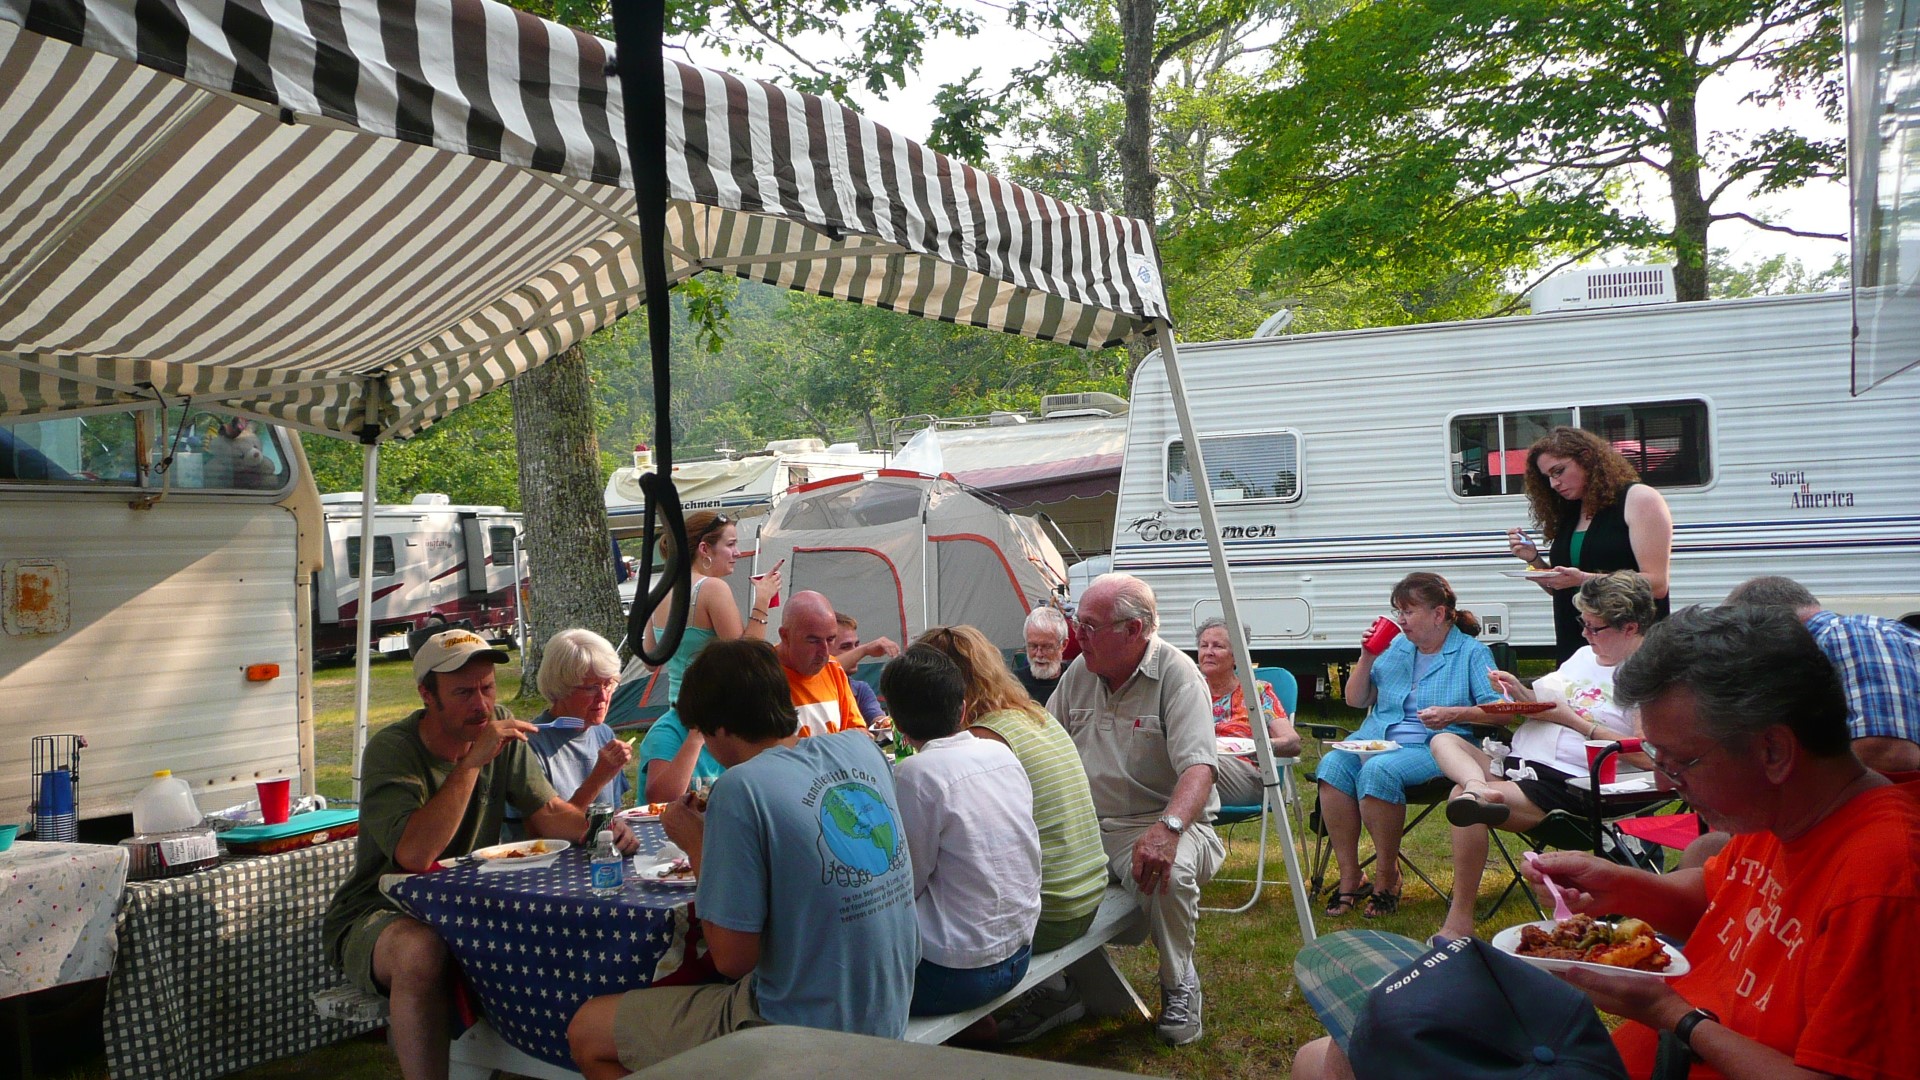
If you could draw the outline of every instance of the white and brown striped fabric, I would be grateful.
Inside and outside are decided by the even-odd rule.
[[[405,438],[618,318],[644,300],[618,81],[610,70],[611,44],[482,0],[0,0],[0,417],[113,407],[154,393],[345,437]],[[1167,315],[1150,231],[1143,222],[1075,207],[935,154],[829,101],[693,66],[668,64],[669,281],[708,269],[933,318],[1094,347],[1118,343]]]

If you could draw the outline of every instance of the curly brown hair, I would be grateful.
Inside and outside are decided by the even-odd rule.
[[[1007,710],[1019,711],[1035,722],[1044,721],[1048,715],[1043,707],[1033,700],[1007,667],[1001,652],[976,628],[964,625],[949,627],[933,627],[921,634],[913,644],[928,646],[945,654],[957,664],[964,676],[966,688],[963,722],[966,726],[991,713]]]
[[[1546,541],[1551,543],[1558,534],[1560,519],[1573,502],[1555,493],[1537,463],[1543,453],[1574,460],[1586,474],[1586,484],[1580,506],[1583,516],[1590,518],[1609,508],[1620,499],[1628,486],[1640,479],[1638,472],[1628,460],[1601,437],[1583,429],[1559,425],[1534,442],[1528,449],[1524,483],[1531,514]]]

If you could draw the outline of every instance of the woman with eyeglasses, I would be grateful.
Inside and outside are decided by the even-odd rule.
[[[1032,700],[1007,667],[1000,651],[977,628],[963,626],[930,628],[915,640],[947,655],[959,666],[966,684],[961,724],[972,736],[1006,744],[1027,773],[1033,792],[1033,815],[1041,846],[1041,914],[1031,950],[1036,954],[1052,951],[1082,936],[1092,924],[1106,887],[1106,860],[1087,776],[1071,736],[1043,707]],[[1007,1030],[1019,1033],[1023,1026],[1018,1016]]]
[[[724,580],[733,573],[740,558],[737,527],[725,514],[703,509],[685,517],[685,531],[693,560],[687,620],[679,647],[664,665],[669,703],[677,702],[682,679],[690,663],[713,640],[765,640],[771,603],[781,587],[780,563],[753,583],[753,606],[744,621]],[[696,731],[691,732],[671,709],[654,723],[639,748],[645,774],[644,794],[647,801],[663,803],[680,799],[697,779],[710,781],[725,770],[705,749],[704,738]],[[674,601],[671,592],[651,616],[647,630],[650,648],[668,620]],[[662,536],[658,546],[663,560],[672,561],[675,540],[670,533]]]
[[[1494,666],[1488,648],[1476,640],[1481,623],[1470,611],[1459,610],[1453,588],[1438,574],[1416,572],[1399,581],[1390,598],[1401,632],[1377,656],[1363,649],[1345,684],[1345,700],[1349,707],[1370,709],[1354,739],[1398,744],[1363,761],[1358,753],[1329,749],[1316,768],[1320,808],[1341,877],[1324,912],[1329,917],[1342,917],[1364,902],[1367,919],[1395,914],[1401,898],[1399,850],[1406,817],[1406,790],[1442,775],[1427,744],[1442,729],[1466,737],[1469,724],[1499,723],[1477,706],[1500,699],[1486,678]],[[1375,843],[1377,881],[1367,882],[1361,872],[1357,841],[1363,824]]]
[[[537,687],[549,704],[532,722],[542,726],[559,717],[579,718],[583,727],[545,729],[528,735],[527,743],[555,791],[582,811],[596,805],[609,812],[618,808],[630,786],[625,771],[634,754],[630,745],[616,736],[605,723],[614,688],[618,686],[621,667],[616,650],[604,637],[592,631],[578,628],[557,632],[544,644]],[[518,809],[507,806],[508,831],[515,838],[523,837]]]
[[[1640,481],[1638,470],[1611,443],[1593,432],[1564,426],[1554,428],[1529,447],[1524,482],[1532,518],[1551,548],[1545,553],[1519,529],[1510,530],[1507,537],[1512,553],[1537,568],[1553,570],[1552,576],[1534,579],[1553,599],[1557,658],[1567,660],[1584,645],[1573,598],[1582,582],[1613,571],[1630,570],[1644,574],[1655,598],[1658,618],[1664,618],[1671,610],[1668,598],[1673,526],[1670,509],[1658,490]]]
[[[1468,740],[1449,733],[1434,736],[1430,749],[1445,775],[1458,785],[1445,810],[1451,824],[1454,879],[1453,902],[1438,935],[1445,940],[1470,935],[1473,929],[1474,908],[1489,846],[1488,826],[1524,833],[1539,824],[1553,808],[1585,813],[1587,793],[1567,787],[1568,779],[1587,777],[1587,741],[1614,741],[1633,734],[1633,725],[1613,699],[1613,679],[1618,666],[1638,650],[1657,613],[1651,584],[1645,576],[1628,570],[1587,577],[1573,600],[1587,644],[1552,673],[1538,678],[1530,688],[1509,672],[1493,670],[1488,677],[1503,694],[1515,701],[1549,701],[1553,709],[1530,716],[1513,731],[1503,780],[1489,778],[1489,756]],[[1627,755],[1628,760],[1648,764],[1643,755]]]

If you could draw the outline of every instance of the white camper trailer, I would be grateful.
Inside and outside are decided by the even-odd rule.
[[[371,639],[380,653],[405,652],[409,633],[432,626],[470,622],[475,630],[496,640],[508,640],[515,632],[518,608],[516,585],[522,515],[494,505],[454,505],[445,494],[417,494],[410,503],[375,505],[373,620]],[[326,545],[316,590],[315,653],[320,660],[352,656],[357,637],[362,493],[324,494]]]
[[[88,740],[80,760],[77,811],[82,820],[127,813],[134,797],[162,768],[187,781],[205,810],[247,800],[257,779],[297,775],[297,791],[314,790],[309,637],[310,583],[322,557],[320,501],[298,440],[277,427],[227,421],[224,435],[207,414],[148,407],[0,425],[0,726],[0,822],[30,822],[30,738],[68,732]],[[174,450],[172,468],[158,472],[162,446]]]
[[[1363,630],[1386,609],[1392,584],[1415,569],[1442,573],[1486,626],[1485,639],[1544,654],[1555,640],[1549,601],[1537,586],[1501,575],[1519,569],[1504,540],[1506,529],[1530,525],[1521,485],[1528,445],[1551,425],[1574,424],[1605,434],[1664,493],[1676,521],[1670,591],[1674,604],[1717,603],[1741,579],[1767,573],[1792,575],[1834,608],[1920,618],[1920,380],[1898,380],[1856,399],[1848,388],[1849,302],[1845,293],[1637,307],[1181,346],[1180,361],[1253,649],[1304,663],[1352,659]],[[1112,565],[1149,581],[1158,595],[1164,636],[1185,647],[1197,622],[1220,609],[1162,363],[1151,355],[1136,374]]]

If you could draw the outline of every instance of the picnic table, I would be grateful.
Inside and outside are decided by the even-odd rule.
[[[580,1005],[590,997],[649,987],[705,981],[715,976],[692,912],[693,888],[636,880],[630,872],[621,894],[601,898],[590,887],[590,853],[576,846],[543,867],[511,868],[505,863],[468,863],[426,874],[401,877],[386,883],[386,894],[410,914],[434,928],[446,942],[489,1023],[510,1046],[548,1063],[573,1069],[565,1030]],[[657,821],[634,823],[642,855],[658,851],[667,841]]]

